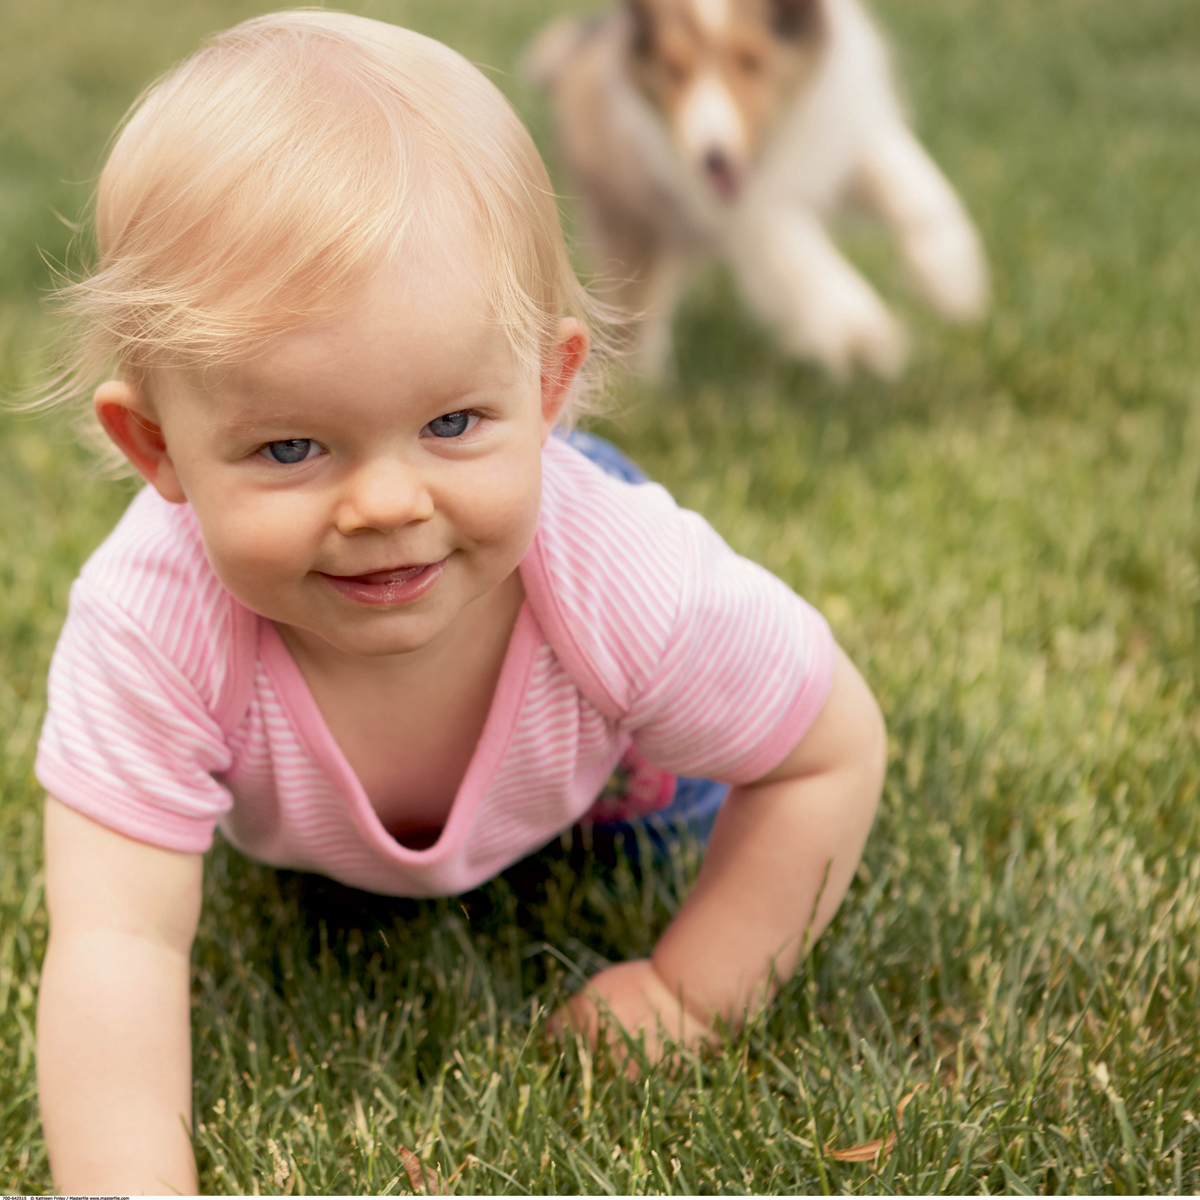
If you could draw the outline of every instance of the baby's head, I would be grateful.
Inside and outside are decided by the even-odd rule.
[[[415,247],[472,241],[491,312],[521,362],[534,367],[562,317],[586,318],[595,310],[570,267],[551,184],[529,133],[498,90],[473,65],[440,43],[400,28],[344,13],[296,10],[253,19],[215,37],[146,92],[131,111],[103,171],[96,198],[97,270],[61,293],[74,327],[74,391],[81,394],[115,359],[123,376],[144,381],[162,364],[211,369],[246,359],[277,334],[335,313],[383,264],[400,265]]]
[[[359,655],[389,654],[426,646],[491,593],[512,602],[518,565],[538,527],[541,445],[565,408],[587,349],[587,297],[571,270],[548,177],[526,130],[497,89],[459,55],[415,33],[346,14],[305,10],[253,19],[214,39],[149,91],[132,112],[102,173],[97,200],[98,270],[65,292],[80,331],[76,381],[116,360],[119,375],[96,389],[94,408],[115,447],[171,502],[191,502],[216,574],[237,599],[305,642]]]

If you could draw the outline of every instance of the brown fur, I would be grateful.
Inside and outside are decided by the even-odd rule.
[[[819,5],[812,0],[783,4],[769,0],[729,0],[730,26],[716,37],[698,20],[691,0],[630,0],[626,9],[633,28],[629,57],[630,74],[645,96],[672,121],[686,88],[704,69],[715,70],[733,97],[745,124],[750,158],[755,159],[776,117],[815,70],[824,40]]]

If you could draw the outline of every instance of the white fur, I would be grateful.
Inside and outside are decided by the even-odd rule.
[[[704,150],[727,138],[726,150],[745,135],[727,92],[702,84],[694,91],[678,136],[628,79],[617,25],[607,34],[580,34],[573,54],[589,53],[596,94],[578,88],[567,104],[568,76],[578,59],[546,53],[544,41],[535,66],[543,83],[558,95],[564,147],[601,272],[613,279],[630,278],[630,268],[619,260],[620,229],[650,231],[654,245],[635,266],[640,282],[617,298],[641,312],[635,361],[646,373],[660,372],[670,359],[670,321],[693,261],[718,256],[729,265],[747,302],[776,332],[785,350],[817,360],[838,377],[860,365],[887,377],[901,370],[907,349],[903,330],[868,282],[839,252],[824,224],[851,189],[858,193],[889,227],[923,295],[945,316],[964,321],[982,316],[988,301],[987,269],[979,238],[956,194],[908,128],[892,86],[885,47],[858,0],[823,0],[828,43],[815,75],[776,119],[775,128],[733,201],[721,201],[703,171]]]
[[[707,73],[700,76],[690,88],[682,103],[678,122],[681,142],[685,152],[695,163],[701,163],[708,152],[717,149],[739,164],[746,151],[746,137],[743,119],[728,90],[715,73]]]
[[[728,0],[693,0],[693,9],[702,27],[713,36],[721,36],[727,31],[730,21],[730,13]]]

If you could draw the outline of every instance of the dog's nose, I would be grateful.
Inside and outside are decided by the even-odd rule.
[[[711,148],[706,152],[703,162],[705,171],[718,194],[725,200],[731,200],[736,197],[740,183],[738,170],[725,151],[719,148]]]

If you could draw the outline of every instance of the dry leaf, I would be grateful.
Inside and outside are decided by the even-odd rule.
[[[897,1140],[896,1132],[892,1131],[884,1138],[879,1138],[851,1147],[840,1149],[834,1149],[827,1145],[824,1152],[829,1157],[838,1161],[853,1162],[863,1162],[875,1160],[891,1151]],[[922,1084],[901,1099],[896,1106],[896,1115],[898,1124],[902,1120],[903,1112],[918,1090],[926,1085]]]
[[[450,1194],[449,1190],[444,1188],[436,1170],[425,1166],[417,1156],[402,1145],[399,1150],[402,1161],[415,1194],[446,1195]]]
[[[889,1152],[894,1146],[896,1139],[896,1132],[891,1132],[884,1138],[877,1138],[855,1146],[842,1149],[831,1149],[828,1145],[825,1149],[826,1156],[839,1161],[856,1162],[871,1161]]]

